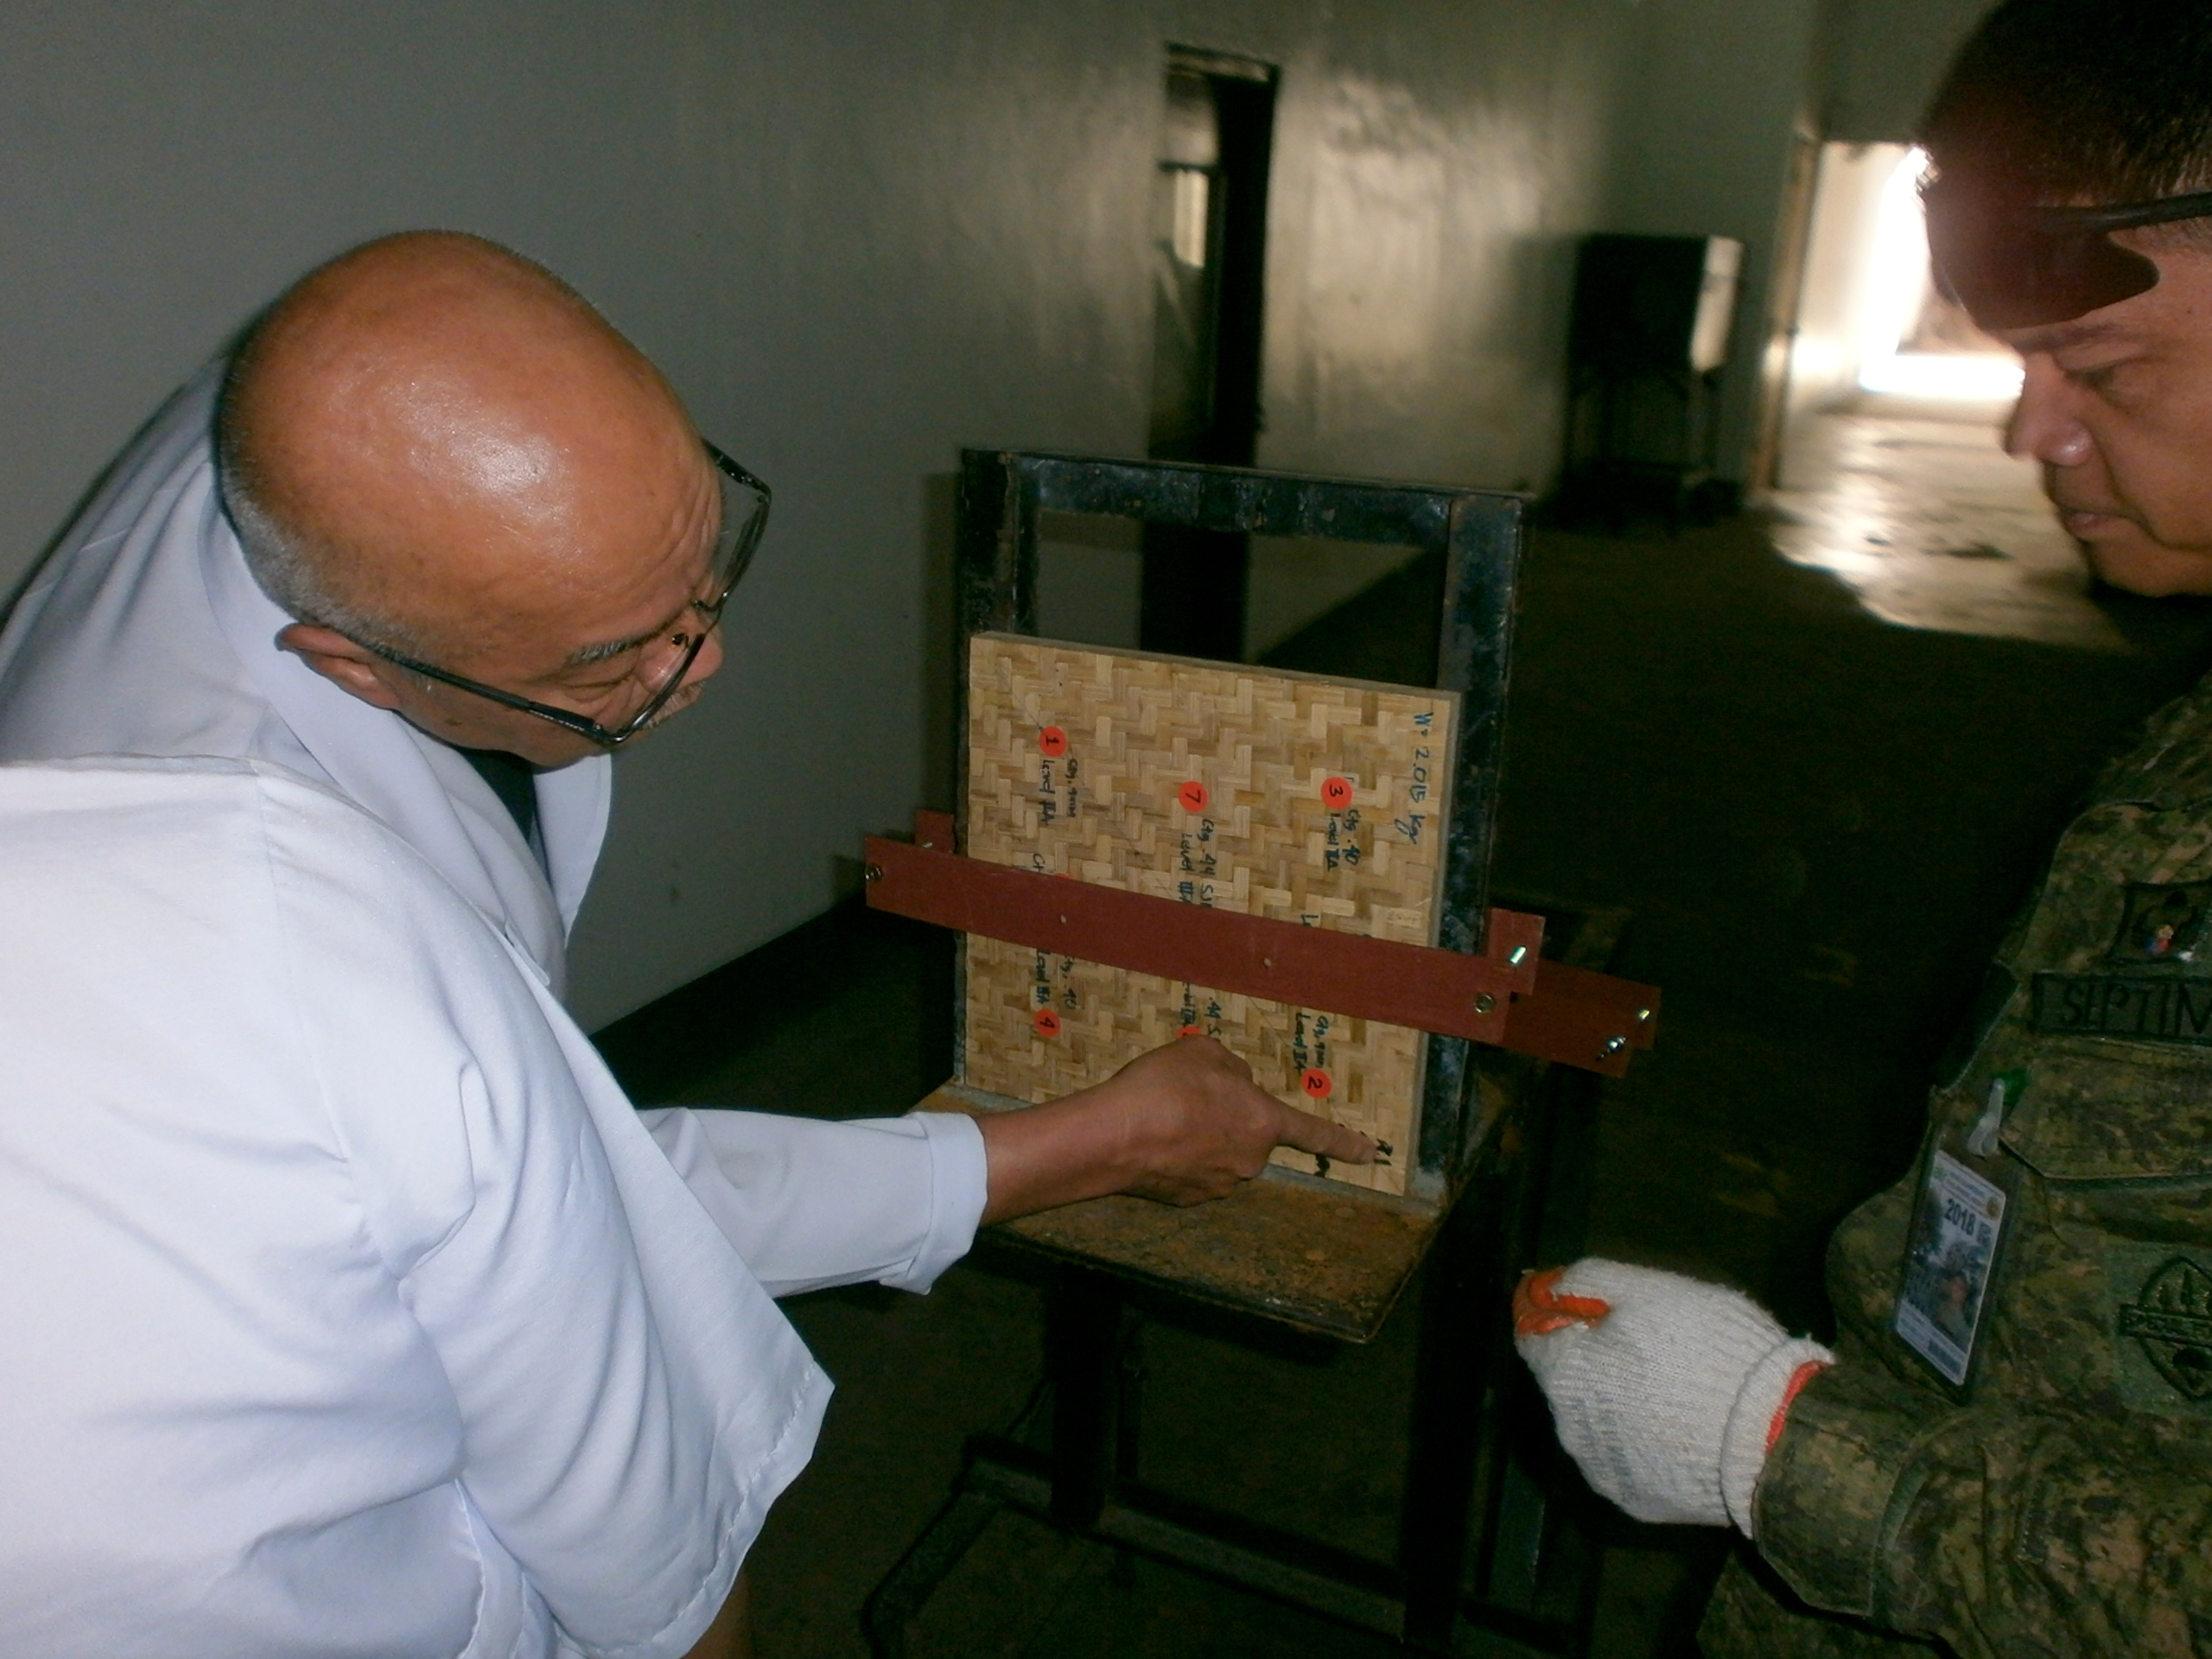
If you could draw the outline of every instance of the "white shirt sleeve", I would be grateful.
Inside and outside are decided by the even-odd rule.
[[[679,1176],[773,1296],[867,1281],[925,1293],[942,1272],[969,1249],[985,1205],[987,1169],[982,1133],[972,1119],[959,1114],[918,1113],[898,1118],[839,1122],[796,1118],[747,1111],[671,1108],[644,1111],[639,1116]]]

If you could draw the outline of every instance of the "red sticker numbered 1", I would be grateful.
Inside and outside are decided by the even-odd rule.
[[[1332,1093],[1334,1084],[1326,1071],[1317,1068],[1308,1068],[1303,1071],[1300,1084],[1306,1096],[1316,1100],[1326,1099]]]
[[[1052,1009],[1046,1007],[1037,1010],[1033,1020],[1033,1027],[1040,1036],[1048,1039],[1057,1038],[1061,1030],[1061,1020]]]
[[[1340,810],[1349,806],[1353,799],[1353,785],[1341,776],[1331,776],[1322,784],[1320,793],[1325,804],[1333,810]]]
[[[1185,782],[1178,791],[1177,799],[1183,808],[1192,812],[1200,812],[1205,810],[1210,800],[1210,793],[1203,783],[1194,779]]]
[[[1042,728],[1038,736],[1038,747],[1043,754],[1051,758],[1058,758],[1065,754],[1069,746],[1069,741],[1064,729],[1057,726],[1048,726]]]

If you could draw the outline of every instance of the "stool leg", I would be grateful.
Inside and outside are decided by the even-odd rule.
[[[1405,1641],[1411,1645],[1448,1653],[1459,1614],[1483,1427],[1493,1411],[1492,1394],[1505,1316],[1501,1257],[1513,1195],[1506,1173],[1492,1155],[1485,1159],[1446,1222],[1426,1268],[1410,1430],[1410,1454],[1401,1526],[1400,1561],[1405,1578]]]
[[[1051,1508],[1054,1523],[1074,1531],[1087,1531],[1096,1525],[1112,1488],[1116,1448],[1115,1431],[1122,1348],[1122,1297],[1110,1276],[1071,1266],[1057,1271],[1047,1300],[1046,1367],[1052,1384]]]

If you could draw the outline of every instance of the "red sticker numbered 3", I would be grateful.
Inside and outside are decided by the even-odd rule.
[[[1351,805],[1354,796],[1354,788],[1350,781],[1341,776],[1330,776],[1321,785],[1320,794],[1325,804],[1332,810],[1340,810]]]

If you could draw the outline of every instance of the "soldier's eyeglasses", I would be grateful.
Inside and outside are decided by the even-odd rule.
[[[1985,328],[1998,331],[2065,322],[2149,289],[2159,281],[2153,261],[2110,241],[2113,231],[2212,216],[2212,192],[2144,201],[2088,207],[2032,207],[1993,201],[1937,181],[1923,188],[1932,261],[1938,286]]]
[[[769,486],[709,443],[704,448],[716,470],[721,517],[705,590],[713,596],[691,601],[692,623],[670,636],[671,643],[681,643],[681,655],[640,708],[618,725],[609,727],[578,712],[506,691],[414,658],[375,642],[346,635],[357,645],[402,669],[550,722],[612,750],[649,726],[681,687],[753,556],[766,525],[772,498]]]

